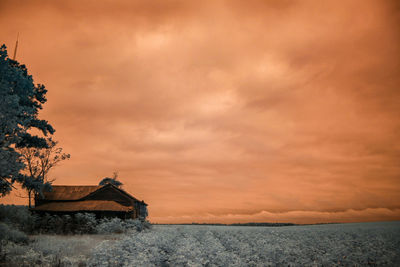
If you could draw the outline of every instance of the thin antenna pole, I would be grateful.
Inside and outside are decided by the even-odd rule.
[[[17,38],[14,51],[13,60],[17,59],[16,58],[16,56],[18,45],[19,32],[18,31]]]

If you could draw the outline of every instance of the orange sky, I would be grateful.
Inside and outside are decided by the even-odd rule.
[[[223,222],[274,221],[302,223],[344,221],[400,220],[400,11],[400,5],[394,1],[183,1],[14,1],[0,0],[0,41],[8,46],[12,55],[17,32],[21,34],[17,59],[26,65],[36,81],[45,84],[48,90],[48,100],[40,117],[49,121],[56,129],[55,137],[72,158],[52,171],[51,176],[57,179],[55,184],[82,185],[96,184],[117,169],[126,190],[149,204],[150,220],[154,222]],[[0,203],[26,203],[26,200],[13,196],[0,199]]]

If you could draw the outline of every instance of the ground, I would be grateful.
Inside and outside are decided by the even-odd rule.
[[[24,256],[27,264],[45,266],[57,265],[66,266],[219,266],[355,266],[400,266],[400,222],[381,222],[375,223],[334,224],[320,225],[279,227],[211,226],[181,226],[177,225],[163,226],[155,226],[151,229],[141,232],[132,232],[128,234],[108,235],[54,236],[43,235],[31,236],[30,253],[14,257],[15,265],[22,265],[23,261],[18,259]]]

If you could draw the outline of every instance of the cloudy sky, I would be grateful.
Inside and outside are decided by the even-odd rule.
[[[221,222],[276,221],[305,223],[318,222],[391,220],[400,218],[400,29],[400,5],[394,1],[227,1],[147,1],[0,1],[0,42],[6,44],[12,55],[18,31],[20,35],[17,60],[26,64],[36,83],[46,84],[49,99],[39,117],[49,121],[56,129],[55,137],[72,157],[50,173],[59,185],[91,185],[117,170],[126,190],[149,204],[150,220],[154,222]],[[1,199],[1,203],[25,203],[26,199],[11,196]]]

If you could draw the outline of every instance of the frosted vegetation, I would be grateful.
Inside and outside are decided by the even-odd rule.
[[[134,220],[121,220],[117,218],[96,220],[94,214],[80,213],[73,216],[66,215],[62,216],[52,216],[47,214],[43,216],[39,216],[31,213],[27,207],[10,205],[11,206],[0,205],[0,266],[85,266],[95,245],[105,240],[115,240],[120,238],[121,234],[136,233],[140,232],[151,227],[150,223],[146,221]]]
[[[400,222],[313,225],[305,226],[263,227],[184,225],[157,225],[150,227],[142,225],[140,221],[124,221],[114,219],[97,223],[94,231],[98,234],[68,235],[49,235],[37,234],[21,237],[17,232],[23,233],[17,229],[10,231],[11,226],[3,222],[0,227],[9,227],[0,233],[3,237],[5,230],[9,236],[1,241],[0,262],[10,266],[187,266],[363,266],[367,265],[378,266],[400,266]]]
[[[126,236],[117,242],[104,241],[93,249],[92,254],[88,262],[90,266],[227,266],[332,266],[338,265],[353,266],[357,265],[400,266],[400,256],[398,248],[400,247],[400,222],[395,222],[379,223],[341,224],[283,227],[238,227],[216,226],[155,226],[152,230]]]
[[[140,231],[151,226],[147,221],[142,222],[138,220],[121,220],[118,218],[96,220],[95,214],[85,213],[79,213],[72,216],[68,215],[58,216],[53,216],[46,214],[43,216],[32,214],[26,206],[0,205],[0,239],[8,239],[13,240],[15,236],[30,234],[62,234],[66,235],[73,234],[99,234],[122,233],[127,232],[131,230]],[[9,234],[11,228],[15,234]]]

